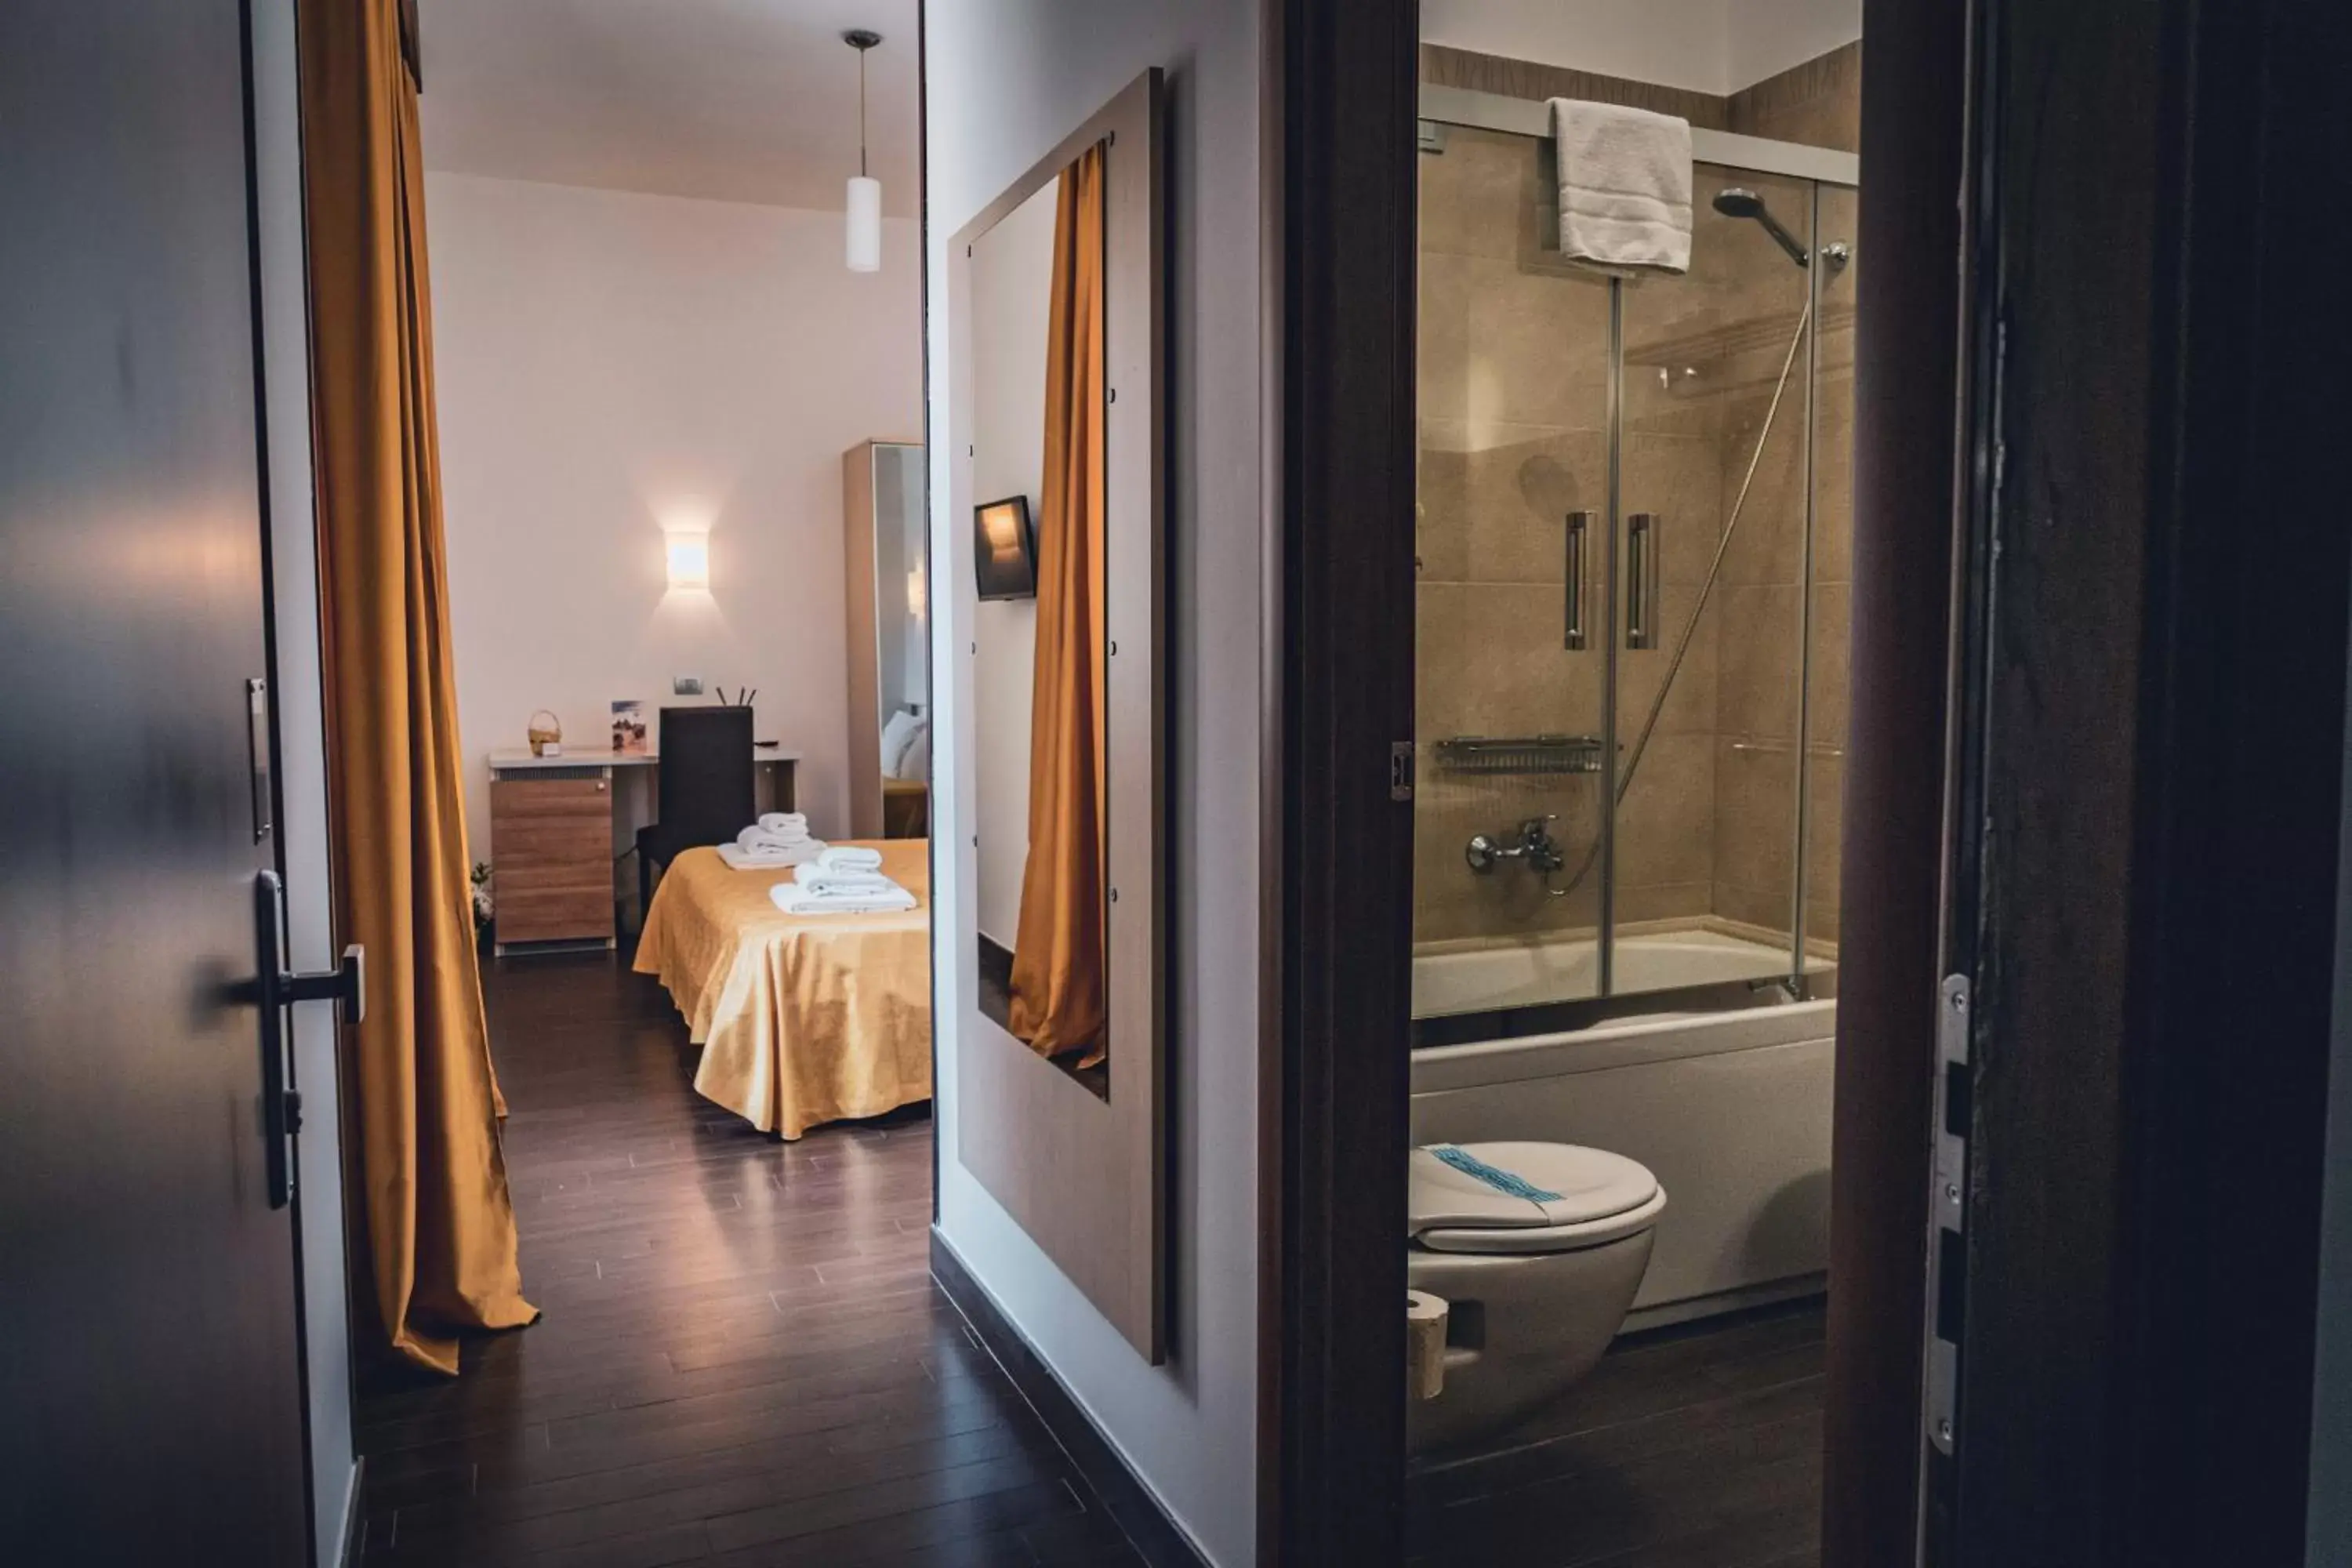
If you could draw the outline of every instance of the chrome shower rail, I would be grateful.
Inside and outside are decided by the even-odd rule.
[[[1697,127],[1690,129],[1693,157],[1697,162],[1847,187],[1860,184],[1859,156],[1849,153]],[[1419,89],[1418,114],[1421,121],[1542,138],[1550,134],[1549,108],[1546,101],[1426,83]]]

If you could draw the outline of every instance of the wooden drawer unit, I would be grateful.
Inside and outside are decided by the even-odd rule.
[[[552,776],[496,777],[491,784],[491,847],[496,900],[496,935],[499,951],[514,942],[595,940],[613,944],[615,931],[612,839],[613,821],[612,784],[607,769],[590,764]]]

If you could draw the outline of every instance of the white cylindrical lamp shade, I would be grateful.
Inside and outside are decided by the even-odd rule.
[[[881,186],[879,181],[861,174],[847,180],[846,201],[846,265],[851,271],[869,273],[881,269]]]

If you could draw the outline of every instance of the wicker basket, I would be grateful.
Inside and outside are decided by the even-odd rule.
[[[531,716],[527,734],[530,751],[534,756],[562,755],[562,729],[557,716],[550,710],[540,710]]]

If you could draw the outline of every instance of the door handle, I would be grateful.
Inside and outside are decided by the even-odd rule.
[[[1658,621],[1660,563],[1658,557],[1658,519],[1654,513],[1633,513],[1626,520],[1627,563],[1626,574],[1625,647],[1630,649],[1647,649],[1658,647]]]
[[[341,1022],[356,1025],[363,1019],[365,1004],[364,952],[359,944],[347,945],[337,970],[310,973],[295,973],[284,966],[283,882],[273,869],[258,872],[254,886],[257,979],[247,991],[258,1008],[262,1068],[266,1180],[270,1208],[281,1208],[291,1201],[295,1186],[292,1141],[300,1130],[301,1104],[289,1058],[283,1010],[296,1002],[327,1000],[336,1001]]]
[[[1589,641],[1584,615],[1586,555],[1592,512],[1581,510],[1568,513],[1566,519],[1564,571],[1565,595],[1563,648],[1573,651],[1586,648]]]

